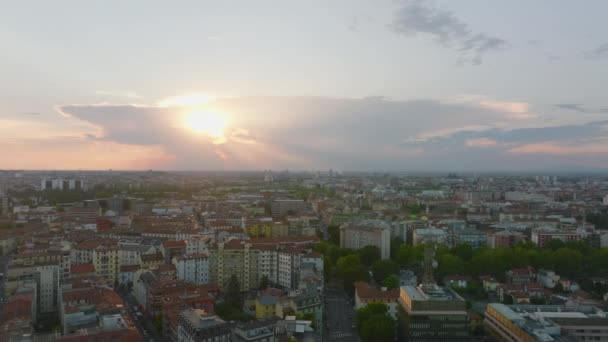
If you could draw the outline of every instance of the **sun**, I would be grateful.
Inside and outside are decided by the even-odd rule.
[[[225,117],[217,113],[202,111],[193,111],[185,115],[185,125],[190,129],[196,133],[207,135],[211,137],[216,141],[222,141],[224,138],[224,132],[228,124]]]

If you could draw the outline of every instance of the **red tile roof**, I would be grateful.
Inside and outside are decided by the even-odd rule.
[[[167,240],[163,242],[163,247],[166,248],[185,248],[186,246],[186,241],[182,240]]]
[[[95,268],[93,264],[89,263],[84,263],[82,264],[72,264],[71,267],[71,274],[91,273],[95,273]]]

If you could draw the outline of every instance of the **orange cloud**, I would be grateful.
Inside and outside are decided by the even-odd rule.
[[[522,145],[508,150],[507,153],[516,154],[535,154],[558,155],[567,155],[586,154],[584,155],[593,154],[601,154],[608,153],[608,145],[604,144],[593,144],[574,146],[565,146],[553,141],[546,141],[548,142],[535,143]]]
[[[24,169],[71,169],[96,170],[113,168],[126,170],[137,169],[162,168],[175,159],[166,153],[162,147],[123,144],[114,142],[89,140],[83,138],[62,137],[58,138],[17,140],[13,139],[2,141],[3,151],[3,157],[0,162],[0,168],[13,168],[17,166]]]
[[[478,147],[480,148],[493,147],[498,145],[498,142],[494,140],[488,138],[482,137],[483,138],[471,139],[466,139],[464,145],[468,147]]]

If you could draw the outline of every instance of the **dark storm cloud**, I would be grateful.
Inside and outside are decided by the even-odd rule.
[[[584,52],[584,56],[588,59],[595,59],[608,58],[608,43],[604,43],[596,47],[595,48]]]
[[[482,57],[486,52],[504,49],[508,44],[506,40],[479,32],[474,32],[467,23],[455,16],[453,12],[436,8],[433,7],[424,1],[405,1],[403,5],[399,10],[391,26],[394,32],[406,35],[427,34],[433,37],[442,45],[455,50],[462,55],[462,58],[475,65],[482,64]]]

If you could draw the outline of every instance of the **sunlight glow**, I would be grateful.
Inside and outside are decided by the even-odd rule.
[[[185,115],[185,123],[188,128],[197,133],[207,135],[214,139],[214,144],[220,144],[225,142],[224,132],[228,124],[225,117],[217,113],[201,111],[193,111]]]

